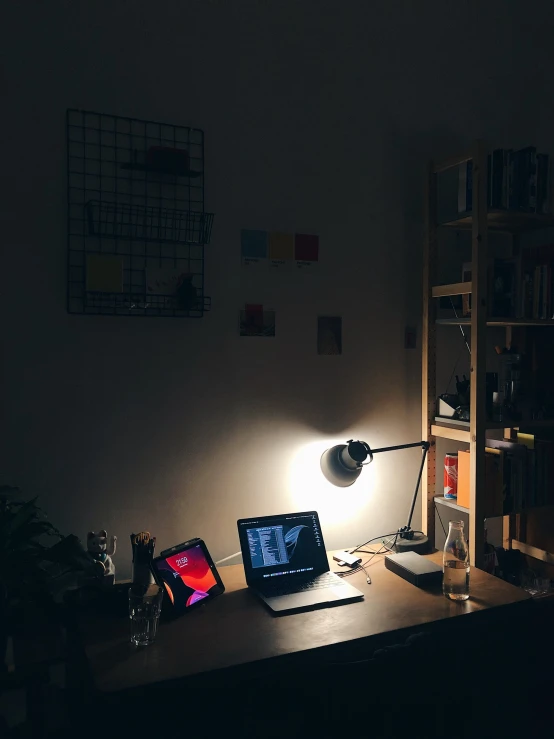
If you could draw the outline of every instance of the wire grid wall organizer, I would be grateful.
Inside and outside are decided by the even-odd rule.
[[[69,313],[117,315],[201,317],[210,307],[211,299],[204,294],[204,246],[209,243],[214,215],[204,211],[204,136],[202,130],[79,110],[67,110],[68,231],[68,309]]]

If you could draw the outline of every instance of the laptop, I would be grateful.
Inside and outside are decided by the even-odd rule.
[[[237,520],[237,524],[247,584],[267,605],[274,612],[278,614],[337,605],[363,599],[363,593],[330,571],[318,515],[315,511]]]

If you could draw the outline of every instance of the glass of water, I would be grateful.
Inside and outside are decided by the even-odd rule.
[[[137,646],[146,646],[153,643],[156,637],[161,609],[163,594],[162,588],[155,584],[147,585],[134,585],[129,590],[130,642]]]

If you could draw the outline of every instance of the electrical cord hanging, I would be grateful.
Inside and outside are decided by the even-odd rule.
[[[445,538],[447,538],[447,534],[441,517],[439,509],[436,502],[435,503],[435,509],[437,513],[439,520],[445,536]]]
[[[459,327],[460,331],[463,337],[466,347],[471,357],[471,349],[461,323],[460,322]],[[455,307],[452,299],[450,296],[450,302],[456,318],[458,320],[459,318]]]
[[[235,553],[221,559],[215,562],[215,565],[218,565],[229,560],[242,554],[242,553],[243,552],[239,551]]]

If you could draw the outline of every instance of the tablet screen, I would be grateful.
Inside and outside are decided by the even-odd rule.
[[[177,611],[182,612],[199,602],[222,592],[221,587],[216,580],[201,544],[192,547],[171,555],[166,558],[157,558],[153,563],[156,573],[156,577],[165,588],[168,596]]]

